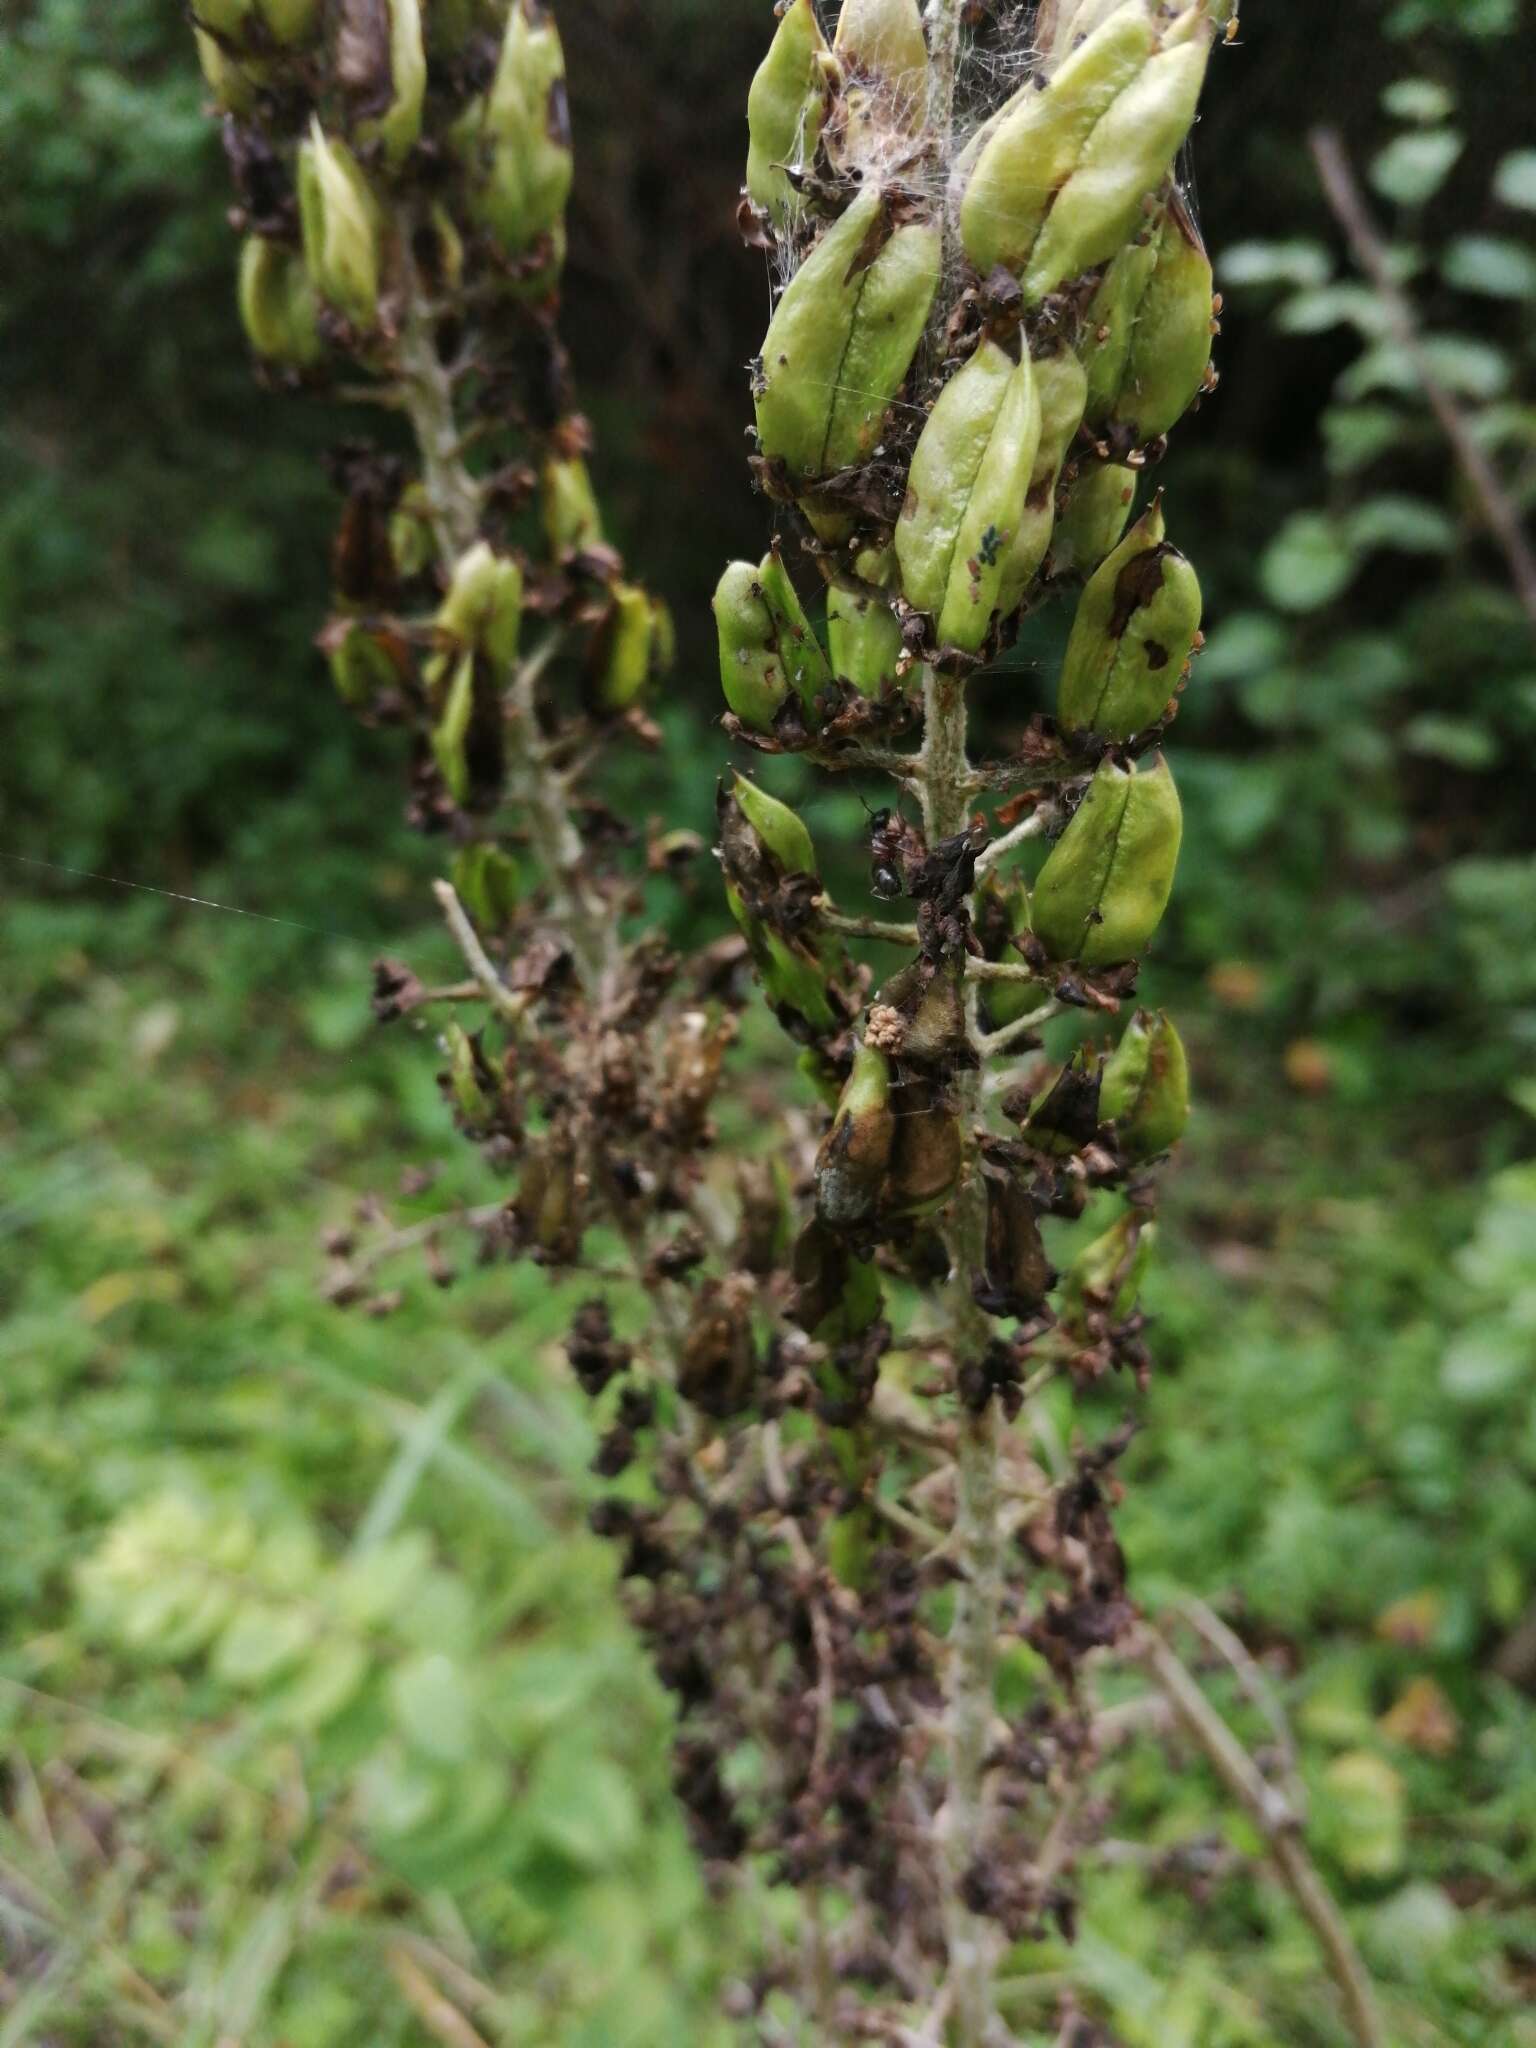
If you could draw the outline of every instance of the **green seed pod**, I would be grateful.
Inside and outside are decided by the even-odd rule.
[[[1051,545],[1056,519],[1056,497],[1061,468],[1081,424],[1087,377],[1074,353],[1064,349],[1034,362],[1034,376],[1041,409],[1041,433],[1034,465],[1029,481],[1023,515],[1008,554],[998,610],[1006,617],[1020,606]]]
[[[601,514],[585,462],[579,455],[550,452],[542,464],[540,480],[540,506],[544,533],[552,559],[563,563],[576,553],[603,543],[603,528]]]
[[[1076,575],[1086,579],[1118,543],[1135,500],[1137,473],[1126,466],[1105,462],[1086,467],[1066,491],[1056,519],[1050,550],[1053,577]]]
[[[402,581],[409,581],[423,574],[436,559],[436,540],[429,497],[424,484],[418,481],[405,486],[390,519],[389,532],[390,550],[397,574]]]
[[[380,260],[380,225],[378,208],[361,170],[343,143],[327,139],[316,119],[299,153],[297,182],[305,260],[316,291],[359,330],[370,330],[377,322]]]
[[[802,819],[791,807],[738,773],[733,776],[731,794],[753,832],[784,873],[819,876],[819,868],[812,838]]]
[[[901,625],[886,594],[854,579],[840,577],[829,587],[827,605],[829,655],[833,672],[865,697],[878,698],[896,680],[898,663],[904,650]]]
[[[712,603],[717,626],[722,690],[730,710],[751,730],[767,732],[790,690],[762,590],[759,569],[753,564],[737,561],[727,566],[716,589]]]
[[[1113,260],[1084,320],[1088,336],[1089,424],[1104,430],[1120,430],[1132,446],[1141,446],[1170,431],[1202,390],[1210,365],[1213,294],[1211,265],[1194,219],[1177,191],[1146,242],[1132,244]]]
[[[209,42],[221,37],[228,47],[241,50],[269,48],[273,42],[290,48],[310,40],[319,27],[323,0],[197,0],[192,9],[196,33],[207,34]]]
[[[1113,1123],[1122,1149],[1129,1160],[1139,1164],[1169,1150],[1183,1136],[1191,1113],[1188,1062],[1183,1042],[1166,1012],[1137,1011],[1104,1071],[1100,1105],[1102,1116]]]
[[[873,1225],[883,1205],[897,1136],[897,1116],[892,1104],[892,1064],[884,1053],[866,1044],[859,1046],[831,1128],[819,1150],[815,1167],[816,1217],[831,1231],[845,1231]]]
[[[985,1171],[987,1214],[985,1288],[977,1295],[988,1314],[1025,1319],[1039,1312],[1057,1279],[1041,1237],[1037,1210],[1026,1188],[1009,1172],[990,1168]]]
[[[332,620],[319,636],[317,643],[326,656],[338,695],[352,709],[365,709],[372,705],[381,692],[398,685],[409,667],[409,658],[403,643],[388,635],[382,634],[356,619],[342,617]]]
[[[469,735],[474,711],[475,659],[473,652],[465,652],[455,663],[442,708],[431,736],[433,754],[447,790],[457,804],[467,804],[472,791],[468,754]]]
[[[1139,956],[1158,927],[1171,892],[1182,832],[1181,806],[1166,761],[1159,755],[1151,767],[1137,772],[1106,758],[1041,872],[1031,899],[1032,930],[1053,961],[1076,961],[1089,970],[1125,963]]]
[[[889,161],[892,150],[923,127],[927,114],[929,65],[918,0],[844,0],[832,49],[843,82],[834,119],[828,126],[827,143],[832,162],[843,172],[868,172]]]
[[[537,1262],[555,1266],[575,1263],[580,1254],[585,1222],[581,1192],[577,1184],[576,1165],[567,1133],[554,1131],[528,1153],[523,1164],[513,1210],[523,1243],[529,1247]]]
[[[338,43],[338,67],[355,102],[368,110],[368,118],[359,122],[355,133],[361,143],[379,142],[390,169],[398,169],[420,137],[427,73],[420,0],[381,0],[364,0],[362,5],[345,6]]]
[[[487,841],[463,846],[455,855],[450,875],[453,887],[476,926],[497,933],[509,925],[521,899],[521,874],[516,860]]]
[[[1199,631],[1202,599],[1196,574],[1187,559],[1164,540],[1160,500],[1154,503],[1086,583],[1071,630],[1060,682],[1057,719],[1066,734],[1091,733],[1105,740],[1128,741],[1156,722],[1175,693]]]
[[[270,78],[270,67],[255,60],[234,56],[200,28],[193,28],[197,54],[204,79],[220,109],[240,119],[248,119],[255,110],[258,93]]]
[[[1025,299],[1035,304],[1063,282],[1113,258],[1143,219],[1143,201],[1164,182],[1193,122],[1209,59],[1210,36],[1203,8],[1194,8],[1170,28],[1160,49],[1114,99],[1083,144],[1072,171],[1047,214],[1021,275]],[[1062,69],[1057,84],[1086,56],[1096,38],[1092,38]],[[1182,33],[1191,16],[1203,18],[1195,33]],[[1108,34],[1115,24],[1113,18],[1100,33]]]
[[[193,11],[196,22],[214,35],[236,40],[246,31],[255,12],[255,0],[200,0]]]
[[[1048,76],[1123,4],[1123,0],[1044,0],[1035,24],[1035,39],[1042,66]]]
[[[469,212],[514,255],[523,255],[540,237],[553,233],[561,219],[570,191],[573,169],[563,49],[552,17],[534,0],[514,0],[493,82],[487,94],[459,121],[452,138],[469,172]]]
[[[929,63],[918,0],[843,0],[832,45],[845,71],[875,82],[905,112],[910,126],[918,126],[926,114]]]
[[[808,915],[806,886],[786,887],[798,878],[817,879],[816,854],[809,833],[793,810],[738,774],[728,788],[722,784],[717,803],[719,845],[728,905],[745,938],[766,997],[787,1028],[820,1035],[840,1030],[847,1016],[832,994],[840,969],[847,968],[832,934]]]
[[[924,329],[939,278],[941,245],[938,227],[931,221],[909,223],[887,231],[884,195],[869,186],[823,236],[784,292],[765,338],[756,406],[758,432],[765,457],[782,462],[796,481],[810,483],[866,460],[876,446],[889,404],[904,381]]]
[[[496,555],[487,542],[477,541],[458,561],[436,620],[437,635],[453,649],[480,651],[498,671],[505,671],[515,661],[519,642],[523,600],[523,573],[516,559]]]
[[[778,553],[770,552],[759,565],[732,563],[722,577],[713,598],[720,652],[722,690],[731,709],[751,730],[766,731],[792,688],[808,711],[814,712],[816,698],[830,686],[831,670]]]
[[[1155,228],[1124,246],[1108,265],[1084,313],[1081,346],[1088,382],[1085,416],[1091,426],[1105,426],[1113,416],[1124,378],[1141,301],[1158,262],[1157,233]]]
[[[1016,365],[996,343],[986,340],[942,391],[920,436],[912,461],[906,501],[894,535],[904,595],[913,607],[933,617],[938,644],[976,652],[985,642],[1002,593],[1011,545],[1023,521],[1027,491],[1039,448],[1042,410],[1027,352]]]
[[[1143,0],[1127,0],[1067,59],[1043,91],[1028,85],[1017,95],[977,156],[959,208],[961,237],[966,256],[983,277],[1000,264],[1016,274],[1024,272],[1048,216],[1074,173],[1097,124],[1150,62],[1156,35]]]
[[[429,45],[434,54],[450,57],[460,56],[472,37],[489,33],[499,38],[504,33],[511,0],[433,0],[427,11],[426,25]]]
[[[811,0],[791,0],[781,15],[769,50],[752,81],[748,98],[749,146],[745,185],[750,199],[782,225],[799,209],[799,199],[782,166],[808,163],[814,155],[827,108],[829,93],[829,52]]]
[[[613,586],[608,615],[599,635],[598,696],[603,709],[621,713],[638,699],[652,675],[655,626],[652,604],[648,594],[637,585],[620,583]]]
[[[442,1042],[449,1061],[448,1073],[443,1078],[457,1117],[464,1127],[471,1132],[483,1130],[492,1117],[494,1105],[486,1084],[488,1076],[473,1040],[457,1023],[449,1023],[443,1029]]]
[[[292,47],[310,40],[320,25],[323,0],[256,0],[256,10],[274,40],[283,45]]]
[[[258,354],[269,361],[300,369],[313,365],[323,352],[314,293],[302,257],[261,236],[250,236],[241,249],[237,303],[248,338]]]
[[[1129,1211],[1077,1256],[1063,1279],[1060,1325],[1081,1342],[1093,1337],[1092,1321],[1123,1322],[1135,1312],[1156,1239],[1156,1225],[1137,1211]]]

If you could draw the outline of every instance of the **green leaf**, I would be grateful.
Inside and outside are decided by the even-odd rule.
[[[1234,244],[1222,253],[1216,266],[1221,287],[1236,289],[1246,286],[1285,285],[1302,290],[1323,285],[1333,273],[1333,258],[1323,245],[1312,240],[1297,239],[1282,241],[1251,240]]]
[[[611,1866],[629,1852],[639,1837],[641,1822],[639,1806],[628,1779],[618,1767],[594,1750],[590,1739],[565,1738],[546,1747],[535,1766],[523,1811],[524,1822],[551,1847],[579,1865],[593,1870]]]
[[[1503,205],[1536,212],[1536,149],[1527,148],[1509,153],[1501,159],[1496,169],[1493,182],[1493,195]]]
[[[1294,333],[1318,333],[1342,324],[1353,324],[1365,338],[1376,339],[1386,332],[1389,324],[1382,301],[1376,292],[1364,284],[1343,281],[1300,292],[1283,303],[1275,316],[1275,323],[1282,331]]]
[[[1281,610],[1300,613],[1317,610],[1342,593],[1354,576],[1356,562],[1347,533],[1338,522],[1319,512],[1298,512],[1288,518],[1266,550],[1260,562],[1260,582],[1267,598]]]
[[[1353,475],[1389,451],[1399,449],[1414,422],[1395,406],[1381,404],[1333,405],[1322,414],[1320,422],[1329,470],[1338,475]]]
[[[1506,388],[1511,374],[1508,359],[1499,348],[1465,335],[1441,333],[1422,338],[1423,355],[1437,381],[1456,394],[1482,400],[1494,398]],[[1397,342],[1385,341],[1367,351],[1339,377],[1336,388],[1341,399],[1351,401],[1382,390],[1416,393],[1422,388],[1419,369],[1411,354]]]
[[[429,1823],[441,1810],[446,1788],[443,1776],[393,1750],[382,1751],[370,1760],[361,1773],[359,1782],[364,1820],[370,1833],[388,1842],[411,1836]]]
[[[1399,4],[1387,19],[1385,26],[1388,34],[1395,37],[1408,37],[1432,29],[1454,29],[1474,38],[1491,38],[1510,33],[1517,24],[1519,0],[1399,0]]]
[[[1377,191],[1395,204],[1410,207],[1424,204],[1440,187],[1461,154],[1465,139],[1458,130],[1438,128],[1399,136],[1378,153],[1370,167],[1370,181]]]
[[[1382,494],[1359,505],[1346,522],[1351,544],[1362,553],[1375,548],[1389,548],[1404,552],[1425,553],[1447,553],[1455,543],[1457,526],[1438,505],[1404,495]]]
[[[1383,89],[1380,99],[1384,110],[1394,118],[1426,125],[1444,122],[1455,110],[1455,95],[1438,81],[1423,77],[1411,77],[1395,81]]]
[[[1497,763],[1501,751],[1496,736],[1486,727],[1475,720],[1443,714],[1426,713],[1411,721],[1403,733],[1403,743],[1411,752],[1442,760],[1451,766],[1471,772],[1488,769]]]
[[[1522,299],[1536,298],[1536,252],[1513,239],[1488,235],[1464,235],[1452,240],[1441,262],[1443,280],[1454,289],[1497,298]]]
[[[353,1637],[332,1634],[317,1644],[296,1677],[270,1701],[271,1713],[280,1724],[302,1731],[316,1731],[341,1714],[354,1701],[373,1668],[365,1646]]]
[[[460,1763],[468,1757],[474,1744],[474,1701],[461,1667],[442,1653],[429,1653],[403,1663],[390,1678],[389,1697],[396,1723],[408,1743],[419,1752],[443,1763]]]
[[[1287,628],[1271,615],[1257,610],[1231,614],[1212,629],[1199,660],[1197,674],[1201,683],[1224,682],[1243,679],[1281,663],[1287,652]]]
[[[260,1687],[294,1663],[313,1640],[318,1624],[312,1611],[295,1605],[281,1605],[266,1601],[251,1601],[239,1608],[218,1642],[210,1663],[214,1677],[233,1687]]]
[[[1447,1395],[1464,1404],[1489,1406],[1507,1401],[1530,1382],[1532,1361],[1529,1335],[1498,1322],[1492,1322],[1465,1330],[1449,1348],[1441,1365],[1440,1383]]]
[[[1376,1879],[1392,1877],[1403,1865],[1407,1847],[1406,1798],[1402,1779],[1396,1770],[1382,1758],[1362,1749],[1337,1758],[1324,1775],[1324,1798],[1319,1817],[1335,1859],[1352,1876]]]

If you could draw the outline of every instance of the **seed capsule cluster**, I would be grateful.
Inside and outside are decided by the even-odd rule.
[[[912,906],[907,930],[828,899],[804,828],[738,773],[722,800],[720,846],[728,893],[766,996],[829,1107],[795,1244],[790,1318],[807,1340],[813,1406],[841,1390],[836,1426],[867,1405],[837,1460],[842,1506],[801,1525],[828,1581],[878,1603],[895,1570],[925,1569],[909,1529],[871,1504],[906,1497],[912,1472],[881,1426],[887,1398],[933,1396],[965,1433],[995,1409],[1013,1422],[1037,1381],[1149,1370],[1139,1292],[1156,1237],[1154,1168],[1185,1133],[1189,1063],[1168,1014],[1127,1006],[1172,896],[1182,807],[1161,747],[1202,640],[1199,580],[1169,537],[1161,492],[1134,517],[1139,482],[1179,419],[1211,385],[1212,272],[1173,166],[1193,122],[1221,9],[1148,0],[1058,0],[1040,10],[1032,71],[957,147],[945,128],[944,51],[927,48],[916,0],[847,0],[829,35],[808,0],[784,7],[751,94],[743,230],[788,275],[754,369],[757,483],[781,511],[773,553],[726,569],[715,600],[727,730],[760,753],[802,752],[829,768],[894,774],[900,795],[871,822],[871,894]],[[1061,1868],[1049,1886],[1034,1876],[1036,1798],[1010,1779],[1015,1754],[1055,1794],[1087,1765],[1079,1682],[1083,1657],[1114,1642],[1132,1614],[1106,1514],[1121,1437],[1020,1527],[999,1610],[1060,1682],[999,1744],[978,1796],[993,1813],[957,1907],[1014,1933],[1071,1914]],[[1075,605],[1051,712],[1037,711],[1016,757],[971,763],[962,742],[966,693],[1020,686],[987,673],[1026,615],[1063,594]],[[987,1080],[1056,1011],[1128,1018],[1115,1038]],[[955,1923],[943,1871],[913,1869],[930,1900],[939,1974]],[[882,980],[850,967],[846,939],[859,933],[911,956]],[[948,1305],[937,1337],[918,1337],[905,1318],[912,1285]],[[795,1433],[800,1471],[819,1472],[832,1452]],[[909,1729],[900,1745],[920,1778],[933,1761]],[[1025,1438],[1004,1440],[1004,1471],[1029,1465]],[[868,1893],[863,1932],[895,1940]],[[1093,1206],[1098,1228],[1063,1237]],[[1049,1585],[1027,1594],[1024,1559]]]
[[[954,146],[951,5],[845,0],[834,22],[807,0],[782,5],[751,93],[742,227],[785,280],[753,376],[756,479],[781,521],[766,555],[727,567],[714,597],[726,728],[743,747],[896,779],[895,797],[869,820],[870,908],[834,905],[807,825],[754,774],[731,767],[717,789],[716,846],[733,930],[685,962],[645,923],[643,879],[688,877],[699,841],[614,816],[586,777],[606,742],[655,743],[645,693],[672,655],[670,621],[609,544],[554,323],[571,163],[560,38],[538,0],[198,0],[194,28],[238,183],[241,315],[269,380],[322,390],[345,371],[410,421],[417,460],[350,443],[332,459],[345,502],[322,649],[348,706],[411,734],[413,821],[448,841],[442,897],[472,981],[431,990],[399,962],[378,963],[378,1014],[441,1013],[442,1095],[504,1188],[471,1218],[480,1257],[591,1277],[565,1351],[596,1424],[593,1524],[617,1544],[626,1594],[677,1707],[676,1784],[711,1872],[838,1896],[815,1939],[764,1942],[734,2000],[743,2018],[791,1995],[819,2040],[904,2038],[949,1999],[973,2043],[976,1957],[1073,1921],[1069,1836],[1048,1822],[1094,1760],[1083,1665],[1133,1618],[1109,1515],[1128,1431],[1044,1459],[1023,1422],[1037,1387],[1147,1377],[1141,1283],[1155,1239],[1155,1171],[1189,1118],[1188,1061],[1168,1015],[1128,1006],[1173,889],[1182,819],[1162,744],[1200,636],[1199,584],[1137,485],[1179,415],[1210,382],[1211,273],[1173,173],[1219,24],[1213,4],[1055,0],[1040,9],[1029,77]],[[988,674],[1027,614],[1064,593],[1076,604],[1055,698],[1000,759],[967,757],[967,695],[1022,686]],[[797,1051],[801,1107],[729,1057],[754,982]],[[366,1245],[345,1254],[330,1292],[382,1311]],[[1088,1025],[1081,1044],[1045,1060],[1039,1030],[1059,1012]],[[715,1128],[726,1089],[750,1134],[737,1159],[720,1155]],[[899,949],[891,972],[862,965],[860,941]],[[616,1262],[641,1285],[605,1298]]]

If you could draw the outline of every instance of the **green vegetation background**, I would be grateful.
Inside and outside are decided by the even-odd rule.
[[[0,1503],[0,2043],[416,2044],[455,2039],[437,1996],[489,2041],[608,2048],[745,2039],[714,2015],[784,1903],[767,1890],[735,1923],[707,1902],[667,1796],[664,1711],[618,1618],[608,1564],[580,1530],[590,1439],[554,1346],[572,1298],[529,1274],[469,1273],[449,1292],[412,1267],[392,1319],[344,1316],[321,1301],[322,1239],[372,1194],[402,1223],[489,1188],[439,1110],[430,1038],[370,1026],[366,965],[380,945],[432,970],[447,958],[420,905],[432,852],[406,837],[393,746],[343,718],[308,643],[325,606],[329,500],[318,459],[349,423],[254,387],[233,315],[222,168],[178,15],[167,0],[10,0],[0,12],[0,689]],[[1165,473],[1174,533],[1200,565],[1213,633],[1178,728],[1189,846],[1156,988],[1190,1023],[1202,1113],[1172,1184],[1150,1425],[1131,1459],[1121,1525],[1144,1600],[1210,1599],[1261,1653],[1297,1725],[1316,1847],[1386,1985],[1394,2041],[1530,2048],[1536,1963],[1536,1175],[1536,866],[1528,767],[1536,726],[1536,648],[1374,301],[1339,261],[1304,144],[1312,122],[1341,124],[1412,278],[1437,359],[1528,512],[1536,491],[1536,155],[1526,146],[1534,28],[1515,0],[1252,1],[1197,138],[1202,213],[1228,299],[1220,397],[1185,428]],[[760,544],[740,440],[765,284],[731,225],[744,90],[768,23],[758,0],[564,0],[580,161],[568,324],[599,433],[614,523],[684,628],[667,759],[619,780],[619,802],[704,825],[719,761],[706,600],[723,557]],[[1312,1950],[1212,1782],[1149,1740],[1116,1760],[1112,1854],[1092,1873],[1076,1980],[1132,2048],[1275,2048],[1343,2039]],[[997,735],[1041,702],[1055,644],[1047,626],[984,699]],[[1038,1948],[1012,1966],[1020,2039],[1043,2039],[1066,1954]],[[857,801],[814,797],[821,842],[856,845]],[[1215,1672],[1211,1685],[1258,1744],[1265,1726]],[[716,913],[707,887],[667,913],[702,929]],[[778,1085],[766,1031],[759,1090]]]

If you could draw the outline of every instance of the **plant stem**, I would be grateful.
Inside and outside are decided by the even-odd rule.
[[[1150,1673],[1225,1785],[1262,1833],[1275,1869],[1316,1935],[1342,1999],[1351,2032],[1360,2048],[1386,2048],[1387,2042],[1368,1975],[1341,1914],[1305,1850],[1297,1818],[1288,1800],[1267,1782],[1178,1656],[1154,1629],[1146,1629],[1131,1651]]]
[[[1524,533],[1519,513],[1460,406],[1438,377],[1420,335],[1410,300],[1395,276],[1384,244],[1366,206],[1339,133],[1319,128],[1308,137],[1327,201],[1345,233],[1357,263],[1369,279],[1383,307],[1390,332],[1410,362],[1426,399],[1471,489],[1486,528],[1504,556],[1517,597],[1531,626],[1536,630],[1536,557]]]
[[[982,2048],[995,2019],[996,1929],[965,1904],[966,1876],[986,1856],[989,1833],[984,1766],[991,1741],[1002,1567],[1000,1526],[999,1415],[994,1403],[977,1416],[962,1415],[956,1441],[956,1509],[953,1556],[961,1575],[956,1588],[947,1701],[947,1789],[944,1836],[947,1979],[956,2038],[961,2048]],[[972,1295],[972,1277],[985,1262],[986,1198],[976,1161],[974,1133],[980,1091],[974,1070],[953,1080],[967,1156],[945,1229],[951,1268],[948,1296],[949,1333],[957,1364],[987,1344],[990,1326]],[[965,681],[930,669],[924,672],[925,730],[922,777],[925,828],[930,846],[965,829],[969,775]]]
[[[569,940],[577,976],[590,999],[600,998],[619,951],[611,913],[588,879],[586,849],[570,813],[563,781],[549,758],[539,730],[535,683],[549,655],[537,650],[514,673],[508,795],[525,813],[541,856],[555,912]],[[421,455],[423,476],[440,560],[448,572],[479,536],[482,492],[463,459],[463,440],[454,405],[452,380],[438,353],[429,301],[408,256],[403,314],[397,354],[399,388]]]

